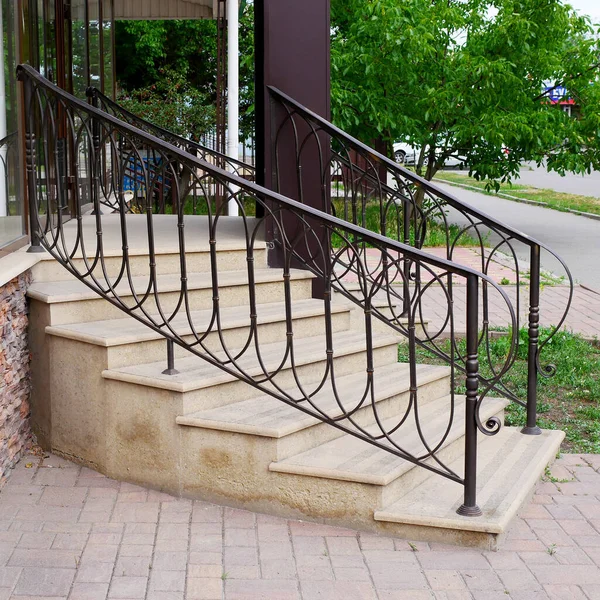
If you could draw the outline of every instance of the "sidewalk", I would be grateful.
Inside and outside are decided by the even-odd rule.
[[[600,338],[600,295],[575,283],[572,305],[563,327],[568,330],[590,339]],[[500,285],[515,308],[517,292],[519,293],[519,327],[527,327],[529,307],[529,285],[521,285],[517,289],[515,271],[499,259],[490,262],[487,272],[493,281]],[[570,287],[563,284],[542,284],[540,295],[540,327],[551,327],[557,325],[562,317],[568,301]],[[421,298],[424,317],[429,320],[429,334],[434,335],[446,322],[448,304],[446,293],[447,288],[436,283],[426,288]],[[489,286],[488,293],[489,322],[491,327],[507,327],[511,321],[510,314],[505,301],[497,290]],[[464,278],[453,277],[453,287],[455,331],[463,336],[466,329],[466,299]],[[481,257],[477,250],[470,248],[457,248],[454,253],[454,260],[464,266],[481,271]],[[380,252],[367,249],[367,267],[376,275],[380,270]],[[446,254],[445,248],[426,248],[427,252],[440,258],[444,258]],[[355,273],[348,273],[342,278],[345,283],[354,284],[358,281]],[[479,322],[483,320],[483,306],[480,292]],[[425,271],[421,274],[423,281],[431,280],[431,275]],[[527,268],[521,274],[522,282],[529,283],[523,275],[529,273]],[[401,280],[397,277],[395,284],[401,286]],[[447,287],[447,279],[442,281]],[[444,329],[449,333],[449,325]]]
[[[417,543],[300,521],[288,520],[182,499],[109,479],[54,456],[44,459],[28,456],[19,463],[0,495],[0,599],[5,600],[101,600],[108,599],[135,600],[532,600],[599,600],[600,592],[600,455],[564,455],[552,468],[552,482],[541,482],[532,501],[523,509],[499,552],[478,551],[434,544]]]

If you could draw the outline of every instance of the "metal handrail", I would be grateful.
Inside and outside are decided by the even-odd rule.
[[[25,90],[26,158],[32,250],[45,248],[69,272],[104,299],[167,339],[167,372],[175,373],[174,343],[251,386],[368,443],[465,486],[461,515],[481,515],[476,502],[477,434],[494,435],[502,425],[495,416],[482,422],[479,415],[483,401],[513,364],[518,336],[516,315],[508,295],[489,275],[336,217],[248,181],[66,93],[25,64],[17,69]],[[443,291],[451,326],[452,352],[447,358],[452,384],[445,430],[430,440],[420,421],[416,347],[429,341],[419,333],[423,298],[435,285]],[[229,347],[221,326],[220,273],[216,254],[224,204],[237,201],[245,237],[249,318],[247,339],[240,350]],[[277,233],[272,243],[282,256],[282,287],[286,314],[285,352],[278,367],[266,368],[259,339],[255,263],[256,244],[266,220],[273,222]],[[324,287],[323,301],[326,349],[321,360],[327,365],[320,381],[305,383],[294,362],[294,306],[291,289],[292,266],[308,270]],[[356,398],[341,398],[336,390],[334,361],[335,349],[332,320],[332,292],[341,294],[364,314],[365,385]],[[378,370],[374,361],[375,319],[408,339],[410,385],[409,400],[390,426],[380,414],[374,395]],[[190,306],[185,207],[190,196],[204,207],[207,221],[213,308],[209,324],[199,325]],[[487,294],[494,289],[508,309],[510,332],[510,351],[487,379],[479,376],[480,348],[478,301],[480,287]],[[178,244],[180,286],[174,308],[163,303],[157,267],[155,206],[164,206],[171,205],[173,232]],[[141,284],[132,275],[128,234],[134,215],[123,188],[131,166],[142,180],[143,195],[136,205],[146,229],[148,270]],[[456,397],[454,388],[456,372],[465,373],[465,476],[458,475],[438,456],[454,424]],[[467,324],[465,353],[459,350],[454,328],[453,277],[465,282]],[[104,228],[107,221],[119,227],[122,254],[113,273],[104,250]],[[423,450],[416,453],[404,448],[398,433],[413,424]],[[115,213],[102,215],[103,176],[108,166]],[[335,414],[319,405],[315,398],[325,385],[331,386],[337,404]],[[244,211],[245,196],[261,207],[265,216],[254,220]],[[289,393],[278,378],[288,364],[297,388]],[[373,411],[373,431],[363,425],[354,416],[361,409]],[[414,285],[409,310],[400,314],[396,306],[405,304],[403,292],[407,284]],[[409,282],[404,269],[406,259],[420,271],[419,279]],[[250,374],[242,358],[254,360],[260,374]],[[213,205],[217,188],[225,190],[225,203]],[[369,268],[367,253],[377,254],[378,269]],[[82,212],[89,192],[93,213],[88,217]],[[176,316],[187,323],[184,335],[174,325]],[[219,351],[207,344],[208,334],[216,334]],[[348,274],[358,282],[357,290],[347,283]],[[83,226],[93,222],[93,234]]]
[[[523,433],[539,434],[540,430],[537,426],[537,375],[552,376],[557,368],[553,365],[541,365],[541,352],[564,323],[572,301],[574,289],[573,278],[564,260],[545,244],[481,211],[407,169],[347,133],[273,86],[268,86],[273,102],[284,106],[286,115],[279,120],[273,143],[277,148],[277,138],[288,126],[293,132],[296,147],[298,176],[301,180],[302,150],[311,139],[319,145],[322,163],[326,153],[320,135],[330,140],[332,158],[320,166],[323,179],[330,177],[330,171],[336,170],[350,189],[345,204],[345,213],[349,212],[347,204],[356,212],[357,196],[362,196],[363,209],[370,200],[365,201],[369,196],[380,205],[380,229],[389,237],[390,231],[386,226],[391,206],[396,203],[401,205],[396,234],[407,244],[412,243],[418,247],[422,246],[428,219],[438,217],[446,232],[447,258],[452,258],[462,235],[473,233],[479,243],[482,263],[481,271],[485,272],[498,252],[507,248],[517,276],[516,301],[518,315],[520,274],[517,254],[512,246],[513,240],[529,246],[530,261],[529,302],[528,394],[527,403],[523,402],[504,385],[496,389],[527,408],[527,422]],[[540,255],[545,250],[560,263],[569,282],[570,291],[561,317],[548,336],[540,343],[539,334],[539,310],[541,270]],[[469,223],[452,240],[445,207],[450,207],[463,215]],[[501,241],[486,255],[482,233],[479,228],[483,225],[498,236]],[[432,206],[424,208],[417,203],[415,190],[419,190]],[[410,303],[410,287],[405,283],[405,309]],[[411,264],[407,258],[405,265],[406,281],[409,277]],[[443,359],[443,353],[430,345],[430,350]],[[484,317],[487,322],[487,306],[484,288]],[[397,189],[390,188],[388,177],[394,179]],[[295,122],[296,114],[302,120],[302,124]],[[382,180],[381,169],[386,173]]]

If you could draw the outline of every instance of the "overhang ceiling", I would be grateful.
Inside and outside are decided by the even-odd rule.
[[[115,19],[122,20],[149,20],[172,19],[211,19],[216,18],[217,10],[217,0],[114,0]]]

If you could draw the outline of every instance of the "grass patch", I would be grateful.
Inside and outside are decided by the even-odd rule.
[[[575,453],[600,453],[600,349],[577,335],[560,331],[545,348],[542,354],[542,365],[553,364],[557,369],[555,376],[551,378],[538,377],[538,425],[545,429],[557,429],[565,431],[566,435],[562,450]],[[512,368],[503,380],[518,398],[525,399],[527,387],[527,331],[523,328],[520,332],[520,343],[518,355]],[[499,364],[507,354],[510,342],[508,337],[496,337],[490,341],[491,357]],[[525,424],[526,409],[512,402],[506,409],[506,425],[521,426]],[[446,364],[425,350],[417,349],[417,362],[432,364]],[[480,369],[484,376],[488,372],[486,356],[482,348],[480,352]],[[399,359],[405,363],[408,359],[407,346],[403,343],[399,348]],[[541,329],[541,340],[546,339],[551,330]],[[443,344],[445,352],[450,352],[450,341]],[[459,350],[464,353],[464,340],[459,340]],[[464,393],[464,386],[459,385],[456,393]]]
[[[450,224],[447,233],[443,223],[431,218],[427,224],[423,247],[446,247],[448,243],[448,238],[451,244],[460,233],[462,228],[457,225]],[[358,216],[358,224],[375,233],[382,233],[379,202],[367,203],[365,208],[364,223],[362,214]],[[402,221],[390,211],[386,224],[384,235],[398,241],[403,241],[402,228]],[[463,233],[460,237],[459,247],[479,247],[479,240],[467,233]],[[344,219],[344,200],[334,198],[332,201],[335,213],[339,218]],[[411,245],[415,245],[415,237],[414,228],[411,228]],[[348,220],[352,219],[350,206],[348,212]]]
[[[562,211],[575,210],[600,215],[600,198],[570,194],[518,184],[501,184],[499,186],[499,191],[519,198],[545,203],[551,208]],[[456,183],[466,184],[474,187],[489,195],[496,195],[495,191],[488,189],[489,184],[483,181],[479,181],[462,173],[454,173],[445,171],[438,174],[438,179]]]
[[[423,247],[445,247],[447,243],[447,235],[443,224],[431,219],[427,226]],[[366,206],[364,224],[361,216],[359,224],[372,232],[381,233],[380,212],[378,203],[374,202]],[[185,201],[184,210],[184,215],[208,215],[208,205],[205,197],[199,195],[195,200],[190,194]],[[386,224],[385,235],[395,240],[402,241],[402,235],[398,236],[398,227],[402,228],[402,222],[390,217]],[[256,216],[256,203],[254,197],[244,196],[244,208],[247,216]],[[460,236],[460,246],[467,247],[479,247],[479,241],[467,233]],[[344,219],[344,209],[343,200],[333,200],[335,215]],[[453,224],[449,225],[449,238],[452,243],[462,230],[459,226]],[[214,216],[216,210],[216,204],[214,198],[211,198],[211,211]],[[342,246],[338,237],[334,234],[333,242],[335,247]],[[172,214],[173,210],[170,204],[165,205],[165,214]],[[411,231],[411,246],[415,243],[414,231]]]

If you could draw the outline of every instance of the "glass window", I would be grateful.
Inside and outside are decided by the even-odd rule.
[[[102,18],[103,24],[102,28],[103,42],[102,51],[102,58],[104,62],[103,71],[104,75],[102,89],[103,93],[110,97],[114,97],[114,88],[115,82],[113,48],[113,0],[102,0]]]
[[[17,90],[15,73],[17,48],[15,32],[16,16],[16,3],[12,0],[0,0],[0,33],[2,41],[3,59],[0,71],[0,248],[20,237],[23,233],[23,214],[21,197],[19,192],[20,188],[17,127],[18,122],[17,111]]]
[[[76,0],[71,5],[71,20],[69,24],[71,31],[71,40],[70,57],[72,57],[72,71],[70,75],[72,78],[72,88],[70,91],[76,96],[84,99],[86,90],[89,85],[89,58],[88,25],[87,20],[88,16],[87,3],[83,0]]]

